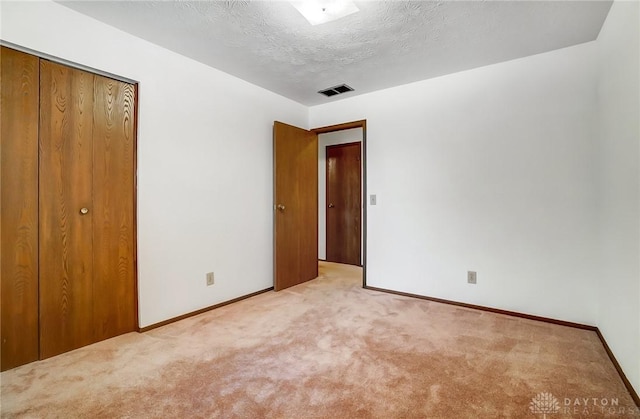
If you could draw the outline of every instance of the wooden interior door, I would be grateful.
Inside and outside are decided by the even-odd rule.
[[[41,59],[40,70],[41,75],[40,96],[41,101],[40,124],[40,170],[39,193],[40,225],[39,249],[40,259],[40,358],[47,358],[94,342],[93,323],[93,262],[92,227],[93,207],[92,203],[93,117],[93,74]]]
[[[318,173],[317,167],[318,157],[318,139],[316,133],[275,121],[274,126],[274,273],[274,287],[276,291],[316,278],[318,274]]]
[[[1,127],[1,228],[1,310],[0,347],[1,359],[0,366],[3,371],[38,359],[38,126],[39,104],[39,58],[4,47],[0,47]]]
[[[1,287],[0,370],[5,370],[39,359],[45,358],[136,329],[137,321],[135,222],[135,107],[136,88],[132,85],[55,63],[1,46],[0,87],[2,104],[1,121],[1,221],[0,225]]]
[[[92,141],[93,145],[93,200],[90,214],[93,225],[93,310],[95,342],[135,330],[137,326],[137,299],[135,273],[135,171],[135,86],[95,74],[93,88],[94,108]]]
[[[326,261],[356,265],[361,265],[361,210],[362,206],[361,179],[361,142],[351,143],[326,147],[326,185],[327,190],[326,229]]]
[[[39,199],[40,217],[40,358],[47,358],[104,339],[135,330],[137,321],[135,275],[134,177],[135,135],[135,86],[41,59],[40,166]]]

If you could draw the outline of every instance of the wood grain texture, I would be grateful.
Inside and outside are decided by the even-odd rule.
[[[299,139],[305,143],[298,161],[298,177],[299,199],[297,203],[301,216],[299,231],[299,252],[301,261],[300,270],[301,278],[305,281],[318,277],[318,166],[318,139],[317,134],[305,130],[305,136]]]
[[[135,330],[137,326],[135,219],[135,142],[136,86],[99,76],[2,47],[2,231],[2,370],[49,357],[110,337]],[[88,208],[88,213],[81,213],[81,208]]]
[[[6,370],[38,359],[38,150],[39,58],[1,46],[0,58],[1,113],[1,269],[1,324],[0,335],[1,371]]]
[[[363,130],[366,130],[366,120],[359,120],[355,121],[327,126],[315,128],[311,130],[317,134],[333,132],[351,129],[356,128],[363,128]]]
[[[316,278],[318,274],[317,258],[318,250],[318,215],[317,138],[315,133],[275,121],[274,126],[274,205],[284,205],[284,210],[274,209],[274,286],[276,291]]]
[[[326,147],[326,174],[327,196],[326,201],[328,206],[326,210],[326,255],[327,261],[356,265],[361,265],[361,149],[360,142],[356,142]]]
[[[40,159],[39,205],[40,211],[40,359],[47,358],[94,342],[93,307],[92,204],[92,165],[93,89],[94,75],[41,59]],[[80,213],[80,208],[89,208],[89,213],[84,215]]]
[[[93,155],[93,263],[94,283],[93,291],[95,339],[101,340],[132,331],[137,328],[134,247],[134,160],[135,138],[134,132],[135,108],[135,90],[133,85],[96,75],[94,80]]]

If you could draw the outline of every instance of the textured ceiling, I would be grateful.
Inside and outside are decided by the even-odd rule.
[[[283,1],[58,1],[63,5],[144,39],[260,86],[306,105],[315,105],[381,89],[578,44],[596,39],[612,1],[357,1],[359,12],[329,23],[311,26],[290,3]],[[316,91],[342,83],[350,85],[356,91],[330,98],[320,95]]]

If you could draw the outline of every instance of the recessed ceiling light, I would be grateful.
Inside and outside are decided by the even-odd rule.
[[[290,2],[305,18],[312,25],[317,25],[336,20],[359,11],[358,7],[351,0],[299,0]]]

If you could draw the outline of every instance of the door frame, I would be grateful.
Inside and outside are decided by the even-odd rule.
[[[310,129],[310,131],[320,134],[333,132],[357,128],[362,128],[361,150],[362,170],[361,176],[362,188],[362,239],[362,285],[364,289],[368,286],[366,281],[367,275],[367,212],[368,208],[367,191],[367,136],[366,119]]]

